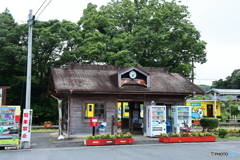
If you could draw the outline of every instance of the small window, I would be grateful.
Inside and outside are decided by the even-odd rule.
[[[99,103],[89,104],[88,102],[85,106],[85,119],[89,119],[91,117],[98,117],[98,119],[104,119],[104,105],[103,103]]]

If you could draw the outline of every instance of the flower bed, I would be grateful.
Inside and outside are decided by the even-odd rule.
[[[159,137],[159,141],[163,143],[170,143],[187,142],[212,142],[216,141],[216,136],[215,138],[214,134],[207,132],[202,133],[200,132],[194,132],[192,133],[186,132],[182,133],[177,133],[161,134]]]
[[[52,126],[52,122],[50,121],[45,121],[44,123],[44,127],[51,127]]]
[[[87,136],[83,138],[85,138],[84,143],[86,145],[117,145],[128,144],[132,144],[134,143],[134,139],[132,138],[132,134],[128,133],[124,134],[117,134],[113,135],[107,134],[103,135]]]

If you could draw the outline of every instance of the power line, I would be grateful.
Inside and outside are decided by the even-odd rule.
[[[36,15],[40,9],[41,9],[44,4],[45,4],[46,0],[45,0],[41,6],[38,10],[34,15]]]
[[[40,13],[37,18],[38,20],[38,18],[45,9],[51,2],[52,0],[49,1],[49,2]],[[45,1],[46,1],[47,0],[45,0]],[[44,3],[45,3],[45,2],[44,1]]]

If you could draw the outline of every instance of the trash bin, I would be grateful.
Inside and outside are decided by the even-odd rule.
[[[105,126],[104,125],[100,125],[99,127],[98,125],[98,134],[100,135],[104,135],[105,133]]]
[[[172,121],[168,120],[166,122],[167,129],[167,133],[171,133],[171,122]]]

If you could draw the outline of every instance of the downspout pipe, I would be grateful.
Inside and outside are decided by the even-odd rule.
[[[52,95],[50,95],[58,101],[58,106],[59,120],[59,135],[58,140],[65,139],[62,133],[62,100],[61,100],[56,97]]]

